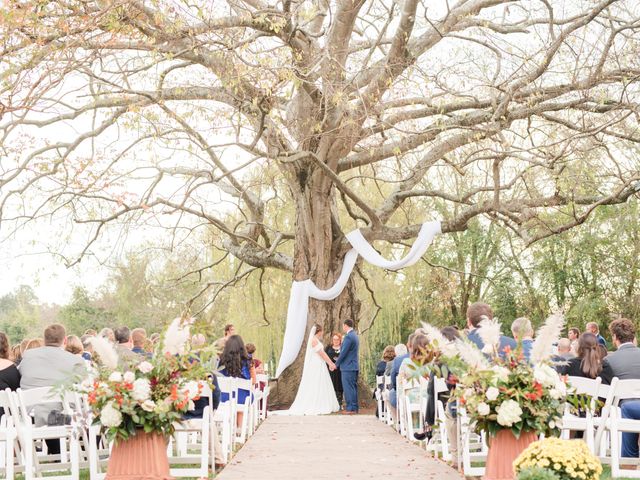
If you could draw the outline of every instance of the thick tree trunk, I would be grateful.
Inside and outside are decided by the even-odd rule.
[[[312,279],[319,288],[330,288],[341,274],[345,252],[343,242],[344,236],[338,225],[333,209],[333,188],[321,171],[309,169],[298,175],[300,195],[296,195],[297,201],[296,239],[294,257],[294,280]],[[333,332],[341,332],[342,322],[349,318],[354,320],[357,330],[360,308],[360,302],[357,297],[355,283],[352,277],[343,291],[334,301],[310,300],[305,339],[309,334],[311,327],[316,323],[323,327],[323,343],[328,346]],[[273,387],[269,402],[275,407],[285,407],[291,404],[295,397],[302,373],[305,347],[304,341],[295,363],[285,370]],[[362,398],[361,401],[370,404],[370,398]],[[361,379],[361,388],[365,385]]]

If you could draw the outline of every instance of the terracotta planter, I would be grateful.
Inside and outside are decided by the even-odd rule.
[[[490,439],[489,449],[484,478],[486,480],[513,480],[515,476],[513,465],[514,460],[518,457],[520,453],[532,443],[538,440],[538,436],[533,432],[523,432],[517,440],[510,429],[503,429],[498,432],[496,436]]]
[[[140,429],[137,434],[126,440],[120,440],[114,444],[108,464],[106,480],[172,480],[167,454],[167,442],[162,434],[154,433],[146,433]]]

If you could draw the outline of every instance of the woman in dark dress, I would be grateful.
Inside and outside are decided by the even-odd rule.
[[[565,375],[590,378],[594,379],[599,376],[602,369],[602,357],[599,350],[597,338],[594,334],[586,332],[579,336],[577,352],[577,357],[572,358],[565,364],[559,366],[557,370],[561,375]]]
[[[338,333],[334,333],[332,337],[332,344],[326,347],[325,352],[334,364],[340,355],[342,340],[342,336]],[[338,402],[342,409],[343,389],[340,369],[337,368],[333,371],[329,371],[336,396]]]
[[[20,374],[15,364],[10,358],[10,345],[7,336],[2,332],[0,332],[0,390],[4,390],[8,388],[13,391],[17,390],[20,385]],[[0,407],[0,418],[4,414],[4,410]]]

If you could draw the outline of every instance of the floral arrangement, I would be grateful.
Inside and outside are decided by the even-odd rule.
[[[558,338],[565,320],[559,315],[551,316],[539,331],[531,353],[530,363],[526,361],[520,348],[513,351],[507,348],[504,352],[498,352],[500,337],[500,325],[497,321],[486,319],[481,322],[478,332],[484,344],[482,351],[469,341],[461,340],[452,343],[438,337],[438,331],[432,327],[426,327],[427,335],[434,345],[445,345],[445,349],[440,346],[442,364],[450,371],[440,374],[446,378],[447,373],[452,372],[458,380],[454,396],[479,428],[493,436],[501,429],[510,429],[517,438],[524,431],[531,431],[549,436],[558,435],[568,393],[566,382],[551,365],[552,343]]]
[[[87,395],[93,423],[102,425],[110,439],[127,439],[141,429],[148,433],[155,432],[165,435],[171,435],[175,429],[175,424],[180,422],[186,412],[194,408],[194,401],[200,399],[208,373],[201,358],[190,351],[188,328],[180,318],[172,322],[152,359],[140,358],[140,362],[129,362],[127,367],[118,366],[118,356],[113,346],[105,339],[96,337],[91,340],[99,361],[97,365],[81,383],[70,388]]]
[[[552,472],[561,480],[577,479],[582,480],[598,480],[602,472],[602,466],[598,458],[590,452],[585,442],[568,440],[563,440],[556,438],[548,438],[533,443],[526,448],[514,462],[514,467],[516,474],[526,476],[528,471],[535,469],[542,469]]]

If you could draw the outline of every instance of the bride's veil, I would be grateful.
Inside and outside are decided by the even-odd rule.
[[[311,355],[314,353],[312,347],[312,340],[316,333],[316,326],[314,325],[311,330],[308,338],[306,351],[305,354],[304,366],[306,367],[307,364],[311,358]]]

